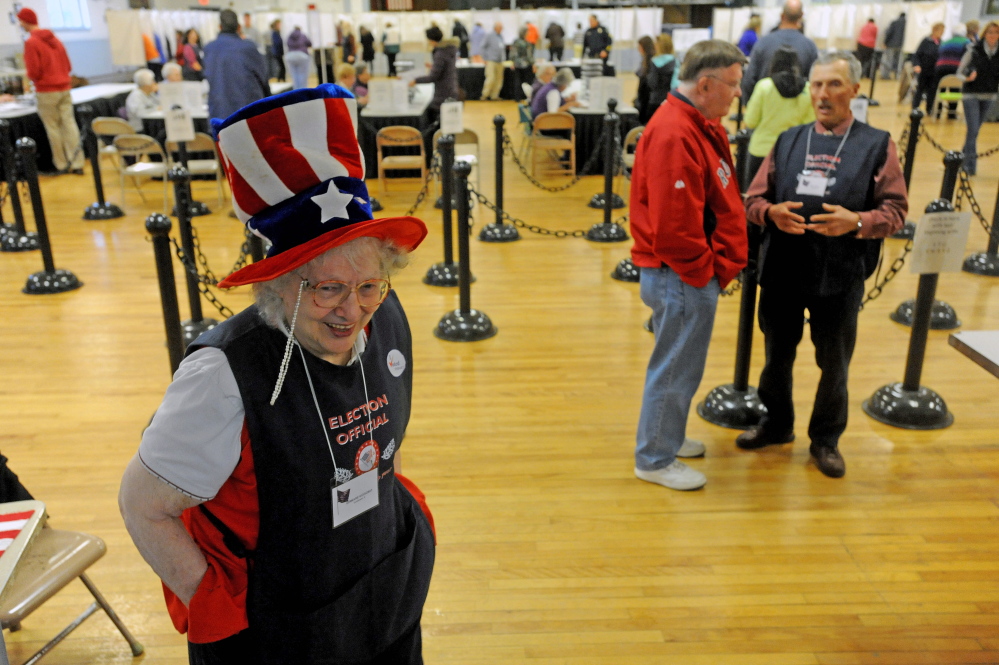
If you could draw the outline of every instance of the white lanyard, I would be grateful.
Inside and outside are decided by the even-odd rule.
[[[849,135],[855,120],[851,120],[851,122],[843,136],[833,158],[833,164],[837,163],[839,155]],[[810,158],[811,158],[810,145],[811,136],[815,129],[810,129],[808,132],[806,142],[806,155],[805,164],[807,165]],[[826,170],[825,176],[828,177],[831,168]]]

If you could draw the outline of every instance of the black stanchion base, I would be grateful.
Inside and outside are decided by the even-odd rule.
[[[192,217],[203,216],[211,214],[211,211],[206,204],[201,202],[192,200],[189,205],[189,216]],[[177,217],[177,209],[175,205],[171,212],[172,216]]]
[[[871,107],[875,107],[880,106],[880,102],[877,100],[868,98],[868,106]]]
[[[22,291],[27,294],[52,294],[65,292],[77,289],[84,285],[70,270],[57,269],[51,272],[42,271],[30,275]]]
[[[372,212],[377,212],[383,210],[383,206],[381,204],[376,198],[372,197],[370,200],[370,208]]]
[[[643,328],[650,333],[654,333],[652,319],[651,315],[643,324]]]
[[[6,235],[8,233],[16,233],[16,226],[10,224],[4,223],[0,223],[0,236]]]
[[[427,285],[446,287],[455,287],[459,285],[459,264],[455,263],[449,264],[442,262],[431,265],[422,281]],[[473,274],[470,280],[475,283],[476,279]]]
[[[999,255],[993,255],[986,252],[980,252],[972,255],[966,258],[962,267],[963,271],[985,276],[999,276]]]
[[[472,309],[465,316],[459,308],[443,316],[434,331],[434,335],[443,340],[465,342],[478,341],[490,338],[496,335],[498,331],[489,318],[485,313]]]
[[[596,242],[621,242],[629,240],[629,236],[621,225],[613,223],[601,223],[593,225],[586,235],[588,240]]]
[[[951,330],[961,327],[961,322],[952,306],[943,301],[935,300],[931,309],[930,328],[934,330]],[[895,322],[911,327],[914,319],[915,299],[910,299],[900,304],[890,317]]]
[[[600,209],[604,209],[604,192],[599,192],[601,193],[594,194],[587,206],[591,208]],[[619,209],[627,206],[621,197],[615,193],[612,193],[611,198],[611,205],[612,209]]]
[[[126,214],[115,204],[108,202],[102,203],[93,203],[84,210],[83,219],[89,221],[113,219],[122,217]]]
[[[483,227],[479,235],[479,241],[498,243],[518,241],[521,238],[516,227],[511,224],[506,224],[492,223]]]
[[[953,414],[949,412],[943,399],[931,389],[921,386],[915,391],[906,391],[901,383],[892,383],[879,388],[871,397],[862,403],[862,408],[867,415],[880,422],[896,427],[915,430],[925,430],[940,429],[950,426],[954,419]]]
[[[904,239],[906,240],[914,238],[916,228],[914,223],[907,220],[902,229],[889,237],[896,239]]]
[[[639,270],[634,264],[630,258],[625,258],[620,261],[613,272],[609,275],[615,280],[630,282],[637,282],[641,279]]]
[[[737,390],[734,384],[729,383],[719,386],[710,391],[705,398],[697,407],[697,413],[703,419],[715,425],[732,429],[747,429],[758,424],[767,411],[759,398],[756,388],[749,385],[745,391]]]
[[[5,252],[16,252],[40,250],[40,242],[37,233],[33,232],[27,232],[19,235],[16,230],[3,234],[0,238],[0,251]]]
[[[202,333],[207,331],[218,325],[218,321],[210,318],[204,318],[198,321],[188,320],[181,322],[182,333],[185,347],[198,338]]]

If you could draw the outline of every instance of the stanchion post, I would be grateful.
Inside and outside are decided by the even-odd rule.
[[[495,134],[495,222],[484,226],[479,235],[480,240],[486,242],[511,242],[521,239],[516,227],[511,224],[505,224],[503,217],[504,162],[504,134],[505,116],[498,114],[493,119]]]
[[[182,337],[179,308],[171,252],[169,235],[172,225],[168,217],[160,213],[155,213],[147,217],[145,224],[147,231],[151,234],[159,286],[170,366],[172,375],[176,372],[183,357],[185,346]]]
[[[872,58],[870,62],[871,68],[869,71],[871,81],[869,94],[868,95],[868,107],[881,105],[874,97],[874,92],[877,75],[877,71],[880,67],[880,63],[883,52],[876,49],[872,55]]]
[[[962,268],[964,271],[985,276],[999,277],[999,193],[997,199],[989,234],[989,240],[986,252],[973,254],[965,260]]]
[[[42,253],[44,270],[30,275],[23,290],[26,294],[45,294],[60,293],[80,288],[83,284],[72,272],[55,268],[38,178],[36,159],[36,143],[32,138],[24,137],[17,140],[16,147],[20,157],[23,170],[28,186],[40,246]]]
[[[168,178],[174,183],[175,201],[175,212],[178,218],[178,227],[183,250],[191,266],[196,265],[194,242],[190,216],[190,192],[189,188],[190,176],[186,168],[179,164],[169,169]],[[182,323],[184,339],[186,344],[193,342],[200,334],[218,324],[217,320],[203,317],[200,291],[198,285],[198,278],[186,267],[184,273],[186,280],[191,319]]]
[[[115,204],[106,202],[104,193],[99,161],[100,157],[98,145],[98,136],[93,132],[92,123],[96,113],[89,104],[79,106],[79,112],[82,122],[82,130],[84,151],[90,161],[97,198],[97,202],[86,207],[82,216],[84,220],[104,220],[124,217],[124,212]]]
[[[194,200],[191,188],[191,178],[188,170],[187,187],[188,212],[187,217],[189,218],[211,214],[211,210],[202,202]],[[180,164],[186,171],[188,168],[188,160],[189,158],[186,141],[178,141],[176,144]],[[179,210],[178,205],[175,200],[174,215],[179,217]],[[178,222],[182,229],[183,227],[182,223]]]
[[[37,234],[26,230],[18,185],[18,166],[12,138],[12,129],[8,120],[0,118],[0,156],[3,160],[3,165],[14,218],[13,228],[8,228],[6,233],[0,235],[0,251],[9,252],[27,251],[41,249]]]
[[[941,429],[949,426],[954,419],[941,396],[929,388],[920,385],[921,375],[928,336],[937,302],[935,296],[939,274],[920,274],[903,383],[891,383],[880,388],[867,400],[862,403],[862,408],[867,415],[880,422],[900,428],[919,430]],[[954,208],[949,200],[942,198],[928,204],[926,213],[952,212]]]
[[[710,391],[697,407],[698,414],[707,421],[720,426],[736,429],[747,429],[758,424],[766,412],[756,388],[749,385],[749,377],[756,309],[758,277],[758,262],[762,237],[762,228],[750,222],[747,226],[748,242],[748,261],[743,273],[734,375],[733,383],[718,386]],[[749,159],[748,146],[752,130],[744,129],[737,132],[736,170],[740,191],[745,193],[749,185],[748,163]]]
[[[452,227],[453,223],[452,206],[454,200],[454,179],[452,174],[454,161],[454,135],[444,134],[438,139],[437,147],[441,168],[441,205],[443,228],[443,252],[444,258],[442,262],[436,263],[429,268],[423,280],[427,285],[453,287],[459,285],[458,266],[454,263],[453,252]]]
[[[954,151],[948,151],[943,158],[945,170],[941,188],[940,198],[932,203],[927,208],[927,212],[942,212],[938,202],[943,201],[951,206],[948,210],[953,210],[953,199],[959,174],[964,158],[962,153]],[[959,328],[961,323],[953,307],[944,301],[933,300],[931,304],[931,313],[929,319],[930,328],[936,330],[949,330]],[[909,299],[900,304],[895,311],[890,314],[890,318],[895,322],[908,326],[913,326],[916,319],[917,300]],[[935,206],[934,210],[929,209]]]
[[[617,151],[617,142],[619,117],[615,112],[617,101],[611,98],[607,103],[609,112],[604,116],[604,145],[603,149],[604,167],[604,192],[599,195],[595,195],[590,204],[593,208],[598,196],[604,215],[603,223],[593,225],[587,233],[587,239],[596,242],[620,242],[628,240],[629,236],[619,224],[611,223],[612,209],[616,207],[623,207],[624,203],[613,191],[613,181],[619,158]],[[620,205],[615,204],[620,200]]]
[[[924,113],[918,108],[912,110],[909,116],[910,120],[909,130],[905,152],[905,164],[903,168],[904,180],[908,191],[914,166],[917,146],[920,132],[920,128]],[[915,231],[915,224],[907,219],[902,229],[901,229],[890,237],[898,239],[910,239],[914,237]]]
[[[471,282],[469,247],[469,226],[468,177],[472,167],[463,161],[453,165],[453,171],[457,178],[456,186],[459,194],[457,198],[458,208],[459,287],[459,308],[444,315],[433,332],[436,337],[449,341],[478,341],[489,338],[497,334],[497,329],[484,312],[472,309],[470,292]]]

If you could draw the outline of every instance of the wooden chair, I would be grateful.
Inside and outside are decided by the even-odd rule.
[[[638,142],[644,130],[644,126],[639,126],[633,128],[626,134],[622,148],[623,152],[622,158],[625,168],[629,171],[633,169]]]
[[[217,186],[218,206],[222,207],[225,197],[223,185],[225,178],[219,157],[216,150],[216,144],[210,135],[202,132],[195,133],[195,139],[186,143],[186,149],[189,155],[197,153],[212,153],[212,158],[193,159],[189,158],[187,166],[188,172],[192,175],[214,175]],[[177,161],[173,161],[174,154],[179,152],[177,142],[167,142],[166,149],[172,167]]]
[[[92,120],[91,129],[98,138],[98,156],[109,158],[115,168],[119,169],[119,161],[117,151],[113,144],[106,144],[103,137],[115,137],[121,135],[134,134],[136,130],[126,121],[117,117],[97,117]]]
[[[471,130],[467,129],[459,134],[454,135],[455,141],[455,153],[454,157],[455,163],[464,162],[468,164],[475,169],[477,189],[481,191],[481,176],[479,139],[477,133]],[[441,130],[437,130],[433,137],[433,146],[436,148],[438,140],[442,134]]]
[[[106,553],[106,546],[100,538],[82,533],[43,527],[25,552],[12,579],[8,584],[0,610],[0,626],[13,632],[19,630],[23,620],[75,579],[79,578],[96,600],[65,628],[26,661],[23,665],[33,665],[99,609],[103,609],[128,643],[134,656],[142,655],[144,648],[128,630],[100,592],[84,572]]]
[[[934,116],[938,121],[943,113],[946,117],[950,112],[946,107],[952,103],[956,106],[955,114],[958,118],[962,112],[962,103],[963,95],[961,91],[964,81],[958,76],[953,74],[942,77],[938,84],[935,100]]]
[[[378,174],[383,192],[388,192],[387,185],[386,171],[395,170],[419,170],[421,182],[425,180],[427,170],[423,137],[419,130],[412,126],[386,126],[376,133],[376,145],[378,164]],[[418,148],[418,154],[385,155],[383,148]]]
[[[138,183],[140,178],[162,177],[163,186],[163,211],[168,212],[168,190],[169,184],[167,179],[168,159],[164,151],[158,142],[150,136],[141,134],[115,136],[114,144],[119,156],[120,161],[119,165],[122,205],[125,201],[125,178],[130,176],[144,203],[146,199],[143,192]],[[160,161],[143,161],[143,157],[158,156]],[[130,165],[126,163],[125,157],[134,157],[136,162]]]
[[[576,170],[575,147],[575,121],[572,115],[566,112],[546,112],[539,115],[533,119],[533,129],[531,138],[532,156],[532,175],[537,175],[539,163],[544,164],[542,175],[552,174],[574,176]],[[559,136],[545,133],[559,131]],[[563,135],[568,131],[568,139]]]

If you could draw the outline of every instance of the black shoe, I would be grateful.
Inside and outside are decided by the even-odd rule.
[[[756,426],[739,435],[736,440],[736,446],[744,450],[755,450],[770,445],[786,444],[794,441],[795,437],[793,431],[774,436],[771,432],[765,431],[762,427]]]
[[[824,446],[819,446],[814,443],[810,444],[810,452],[818,469],[826,476],[832,478],[842,478],[845,474],[845,462],[843,458],[836,447]]]
[[[80,176],[84,175],[84,169],[82,168],[75,168],[68,171],[71,173],[75,175],[80,175]]]

